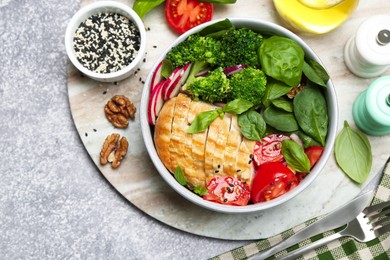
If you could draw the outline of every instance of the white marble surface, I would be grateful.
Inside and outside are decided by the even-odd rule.
[[[81,141],[73,124],[68,101],[67,82],[68,75],[63,40],[66,24],[80,6],[78,1],[67,0],[58,2],[54,0],[40,1],[5,0],[0,2],[0,107],[1,159],[0,170],[2,178],[0,185],[0,251],[3,259],[157,259],[205,259],[247,243],[249,241],[234,241],[235,235],[228,240],[213,239],[195,235],[172,228],[139,210],[116,191],[95,166],[83,146],[85,133],[80,131]],[[359,93],[367,88],[374,79],[360,79],[350,74],[344,67],[342,49],[346,40],[353,35],[362,21],[371,15],[388,13],[390,2],[375,0],[361,2],[351,18],[337,30],[322,36],[303,36],[327,66],[336,87],[340,108],[339,129],[346,118],[354,127],[351,111],[353,102]],[[279,209],[281,213],[290,209],[289,217],[283,220],[283,226],[293,225],[319,213],[328,211],[352,198],[361,188],[350,181],[336,166],[332,158],[321,176],[305,192],[318,192],[318,197],[308,200],[303,193]],[[216,8],[215,18],[223,17],[225,12],[235,11],[238,6],[246,10],[236,16],[254,17],[278,22],[269,0],[239,0],[236,5]],[[379,137],[369,137],[373,150],[374,162],[372,172],[376,172],[389,155],[389,136]],[[146,27],[151,27],[151,32],[168,31],[161,6],[145,18]],[[159,54],[168,45],[171,34],[167,33],[155,44],[149,43],[147,59]],[[282,224],[276,222],[272,227],[281,229]],[[94,135],[93,129],[88,129],[89,137]],[[145,63],[143,70],[147,70],[150,63]],[[244,8],[255,4],[258,8]],[[135,87],[141,87],[136,79]],[[267,221],[262,221],[261,225],[268,225]],[[260,221],[254,218],[252,223]],[[159,213],[163,215],[168,209]],[[130,4],[134,1],[123,1]],[[162,21],[156,24],[155,19]]]
[[[358,193],[361,187],[350,181],[338,168],[333,157],[328,161],[324,170],[310,186],[295,198],[279,206],[256,213],[233,215],[218,213],[203,209],[184,200],[165,184],[151,163],[143,144],[138,115],[135,121],[131,122],[128,129],[122,130],[114,129],[103,115],[104,104],[115,94],[127,95],[138,107],[144,81],[156,61],[165,49],[177,36],[161,20],[160,12],[156,10],[146,16],[144,22],[147,29],[147,52],[146,59],[137,74],[126,80],[115,84],[102,84],[81,76],[70,65],[68,84],[68,90],[73,117],[82,140],[89,154],[102,173],[115,188],[137,207],[151,216],[169,225],[191,233],[214,238],[242,240],[265,238],[272,236],[312,218],[325,213],[348,201]],[[316,52],[323,61],[329,72],[337,93],[340,107],[339,120],[339,127],[343,127],[343,121],[348,120],[352,125],[351,108],[355,96],[367,86],[367,81],[356,77],[347,70],[343,61],[343,48],[345,43],[353,34],[350,30],[359,18],[352,17],[349,22],[330,34],[319,36],[302,36]],[[230,6],[224,6],[222,10],[216,10],[214,18],[233,17],[251,17],[281,23],[276,15],[271,1],[253,1],[247,0]],[[116,131],[127,137],[131,142],[128,154],[119,170],[113,170],[108,166],[101,167],[98,162],[100,149],[106,136]],[[388,156],[390,137],[371,138],[375,159]],[[376,172],[383,160],[374,160],[373,171]],[[248,10],[256,10],[253,14]],[[329,49],[329,41],[333,46]]]

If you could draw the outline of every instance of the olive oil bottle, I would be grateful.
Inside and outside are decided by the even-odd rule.
[[[276,9],[282,18],[293,27],[300,31],[318,34],[326,33],[334,29],[343,23],[351,14],[356,8],[358,4],[359,0],[273,0]]]

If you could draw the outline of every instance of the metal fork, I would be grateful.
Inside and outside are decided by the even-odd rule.
[[[379,204],[367,207],[356,218],[349,222],[345,228],[339,232],[323,238],[312,243],[307,246],[297,249],[277,259],[281,259],[285,260],[290,259],[295,259],[299,256],[309,251],[317,248],[321,246],[325,245],[334,240],[345,236],[349,236],[355,239],[360,242],[367,242],[372,240],[384,234],[390,230],[390,200]]]

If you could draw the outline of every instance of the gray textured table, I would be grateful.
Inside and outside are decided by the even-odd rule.
[[[54,0],[40,1],[0,0],[0,159],[0,259],[205,259],[246,243],[211,239],[193,235],[173,229],[145,215],[117,193],[99,172],[84,149],[72,120],[69,107],[66,84],[67,73],[66,68],[67,61],[63,38],[67,23],[71,17],[79,8],[79,2],[75,0],[58,1]]]

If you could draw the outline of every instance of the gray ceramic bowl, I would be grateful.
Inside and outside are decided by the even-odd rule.
[[[95,80],[103,82],[113,82],[123,80],[132,74],[141,62],[145,54],[146,46],[146,34],[143,22],[140,18],[129,6],[115,1],[99,1],[85,6],[78,11],[72,18],[68,24],[65,36],[65,45],[68,56],[73,65],[81,72],[85,75]],[[108,73],[99,73],[88,69],[81,64],[77,58],[73,45],[73,41],[75,32],[82,22],[83,23],[88,17],[101,13],[117,13],[126,17],[135,24],[139,31],[140,35],[140,47],[137,54],[129,65],[117,71]]]
[[[176,39],[159,58],[156,62],[148,76],[143,90],[140,107],[140,117],[142,133],[147,150],[156,168],[164,180],[177,192],[182,196],[195,204],[214,211],[228,213],[244,213],[261,211],[281,204],[291,199],[308,187],[320,173],[331,155],[336,136],[338,117],[338,109],[335,91],[331,80],[328,81],[326,93],[326,97],[328,105],[328,112],[329,122],[327,139],[324,150],[321,157],[310,173],[297,187],[283,195],[267,202],[242,206],[234,206],[224,205],[204,200],[194,193],[178,183],[170,172],[166,168],[160,159],[155,148],[153,138],[153,133],[147,119],[151,80],[153,72],[164,58],[167,52],[173,47],[185,39],[190,35],[217,21],[216,20],[198,26],[185,33]],[[229,19],[236,28],[246,27],[260,33],[277,35],[291,38],[301,45],[304,50],[306,55],[323,65],[319,58],[313,51],[300,37],[288,30],[276,24],[261,20],[241,18],[233,18]]]

